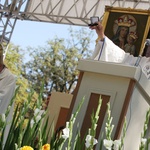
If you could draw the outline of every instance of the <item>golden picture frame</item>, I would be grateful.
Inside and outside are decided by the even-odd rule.
[[[150,57],[150,30],[149,30],[147,38],[148,41],[144,48],[144,51],[142,56],[149,57]]]
[[[150,10],[134,9],[128,8],[124,8],[107,6],[105,8],[105,12],[103,18],[102,23],[104,27],[104,31],[106,36],[111,39],[114,43],[127,52],[135,56],[142,55],[144,50],[145,42],[147,38],[150,28]]]

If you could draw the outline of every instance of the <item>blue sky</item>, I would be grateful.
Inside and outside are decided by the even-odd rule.
[[[60,38],[65,38],[65,39],[69,38],[69,34],[68,30],[70,26],[70,25],[57,24],[51,23],[38,22],[32,21],[24,21],[18,20],[16,24],[11,38],[11,42],[15,44],[15,45],[19,45],[21,48],[25,48],[29,46],[34,47],[40,46],[44,46],[48,40],[52,39],[56,36]],[[79,26],[71,26],[75,29],[82,28]],[[96,37],[96,35],[94,33],[95,37],[92,38],[95,39]],[[94,43],[90,46],[94,46],[95,43]]]

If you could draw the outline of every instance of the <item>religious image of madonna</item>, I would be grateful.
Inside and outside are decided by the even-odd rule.
[[[115,44],[121,48],[127,53],[129,53],[134,56],[138,56],[143,54],[143,49],[144,43],[148,34],[149,26],[149,22],[150,18],[147,11],[143,10],[133,9],[130,8],[128,11],[128,9],[111,7],[107,6],[105,10],[105,14],[103,19],[105,24],[102,24],[105,26],[104,31],[106,36],[114,42],[114,44]]]
[[[132,15],[126,15],[128,14],[124,15],[123,15],[119,17],[119,18],[114,21],[113,30],[114,35],[113,36],[111,39],[114,43],[124,50],[125,52],[130,53],[130,54],[135,56],[136,54],[136,47],[135,43],[138,37],[137,34],[137,23],[135,19]]]

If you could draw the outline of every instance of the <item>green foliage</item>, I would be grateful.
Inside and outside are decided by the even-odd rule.
[[[146,118],[144,124],[143,131],[141,135],[141,143],[139,149],[140,150],[148,150],[149,148],[150,140],[149,136],[147,139],[147,132],[148,126],[150,119],[150,109],[149,109],[146,114]]]
[[[112,126],[112,119],[114,118],[111,117],[110,104],[109,102],[107,105],[108,106],[107,113],[107,121],[105,131],[106,135],[106,139],[109,140],[111,140],[111,136],[114,126],[113,124]]]
[[[91,116],[91,122],[92,124],[90,129],[89,127],[88,135],[90,135],[92,137],[90,141],[86,141],[89,142],[90,146],[86,149],[89,150],[93,149],[95,144],[94,143],[94,138],[96,135],[97,124],[98,122],[100,109],[101,107],[102,101],[101,97],[100,97],[96,112],[95,113],[93,112]]]
[[[7,141],[4,141],[5,131],[7,127],[10,123],[6,122],[5,121],[5,126],[2,126],[0,132],[1,133],[0,140],[0,149],[6,150],[10,149],[12,150],[16,150],[16,147],[20,147],[19,148],[25,145],[29,145],[40,150],[44,142],[46,143],[47,141],[48,135],[49,133],[47,129],[48,129],[47,123],[48,125],[48,119],[42,127],[42,119],[40,118],[44,118],[45,114],[46,114],[45,110],[41,110],[41,107],[42,103],[40,99],[40,95],[38,99],[37,98],[37,103],[36,102],[33,109],[35,113],[28,118],[26,118],[26,114],[28,113],[29,107],[28,107],[32,100],[34,92],[30,92],[27,101],[24,101],[23,105],[18,104],[16,108],[15,109],[9,132],[7,137],[6,140]],[[19,89],[18,87],[15,94],[15,95],[13,98],[10,105],[9,105],[8,109],[5,114],[7,118],[9,112],[11,106],[12,108],[12,104],[15,99],[15,96],[16,96]]]
[[[43,90],[42,88],[37,100],[37,103],[34,104],[34,113],[27,118],[25,117],[28,112],[28,106],[31,102],[33,97],[33,90],[29,93],[27,101],[24,101],[23,105],[18,104],[15,109],[13,117],[8,135],[5,142],[4,137],[6,127],[10,124],[4,118],[1,113],[0,117],[0,149],[5,150],[11,149],[12,150],[18,150],[24,146],[30,146],[34,148],[34,150],[41,150],[43,145],[50,142],[51,150],[65,149],[66,150],[93,150],[94,146],[99,142],[100,144],[100,150],[102,150],[103,145],[107,149],[123,150],[123,140],[125,135],[126,127],[126,123],[125,121],[123,132],[123,137],[119,140],[112,141],[111,135],[113,129],[111,113],[110,108],[110,103],[107,104],[107,119],[105,128],[106,130],[105,135],[106,133],[106,139],[103,138],[99,141],[95,139],[97,123],[99,118],[99,114],[102,100],[100,98],[96,111],[91,114],[91,126],[88,130],[87,134],[82,139],[78,128],[76,134],[74,131],[74,127],[77,116],[80,114],[80,110],[84,102],[84,97],[80,102],[74,114],[73,113],[69,121],[70,122],[66,122],[66,127],[60,131],[59,135],[53,134],[49,142],[48,141],[48,137],[50,133],[52,126],[48,126],[48,119],[44,118],[47,111],[41,109],[41,105],[42,103],[41,99]],[[18,90],[19,92],[19,87],[18,87],[12,100],[6,112],[5,117],[7,118],[9,112],[12,105],[15,100]],[[145,125],[143,129],[142,137],[146,135],[147,125],[149,119],[150,109],[147,113],[146,118]],[[140,148],[140,150],[148,150],[149,140],[148,137],[147,143]],[[105,140],[105,145],[104,143]]]
[[[91,33],[90,33],[84,30],[86,29],[81,29],[78,31],[73,31],[70,27],[70,39],[67,40],[56,37],[53,39],[48,41],[46,46],[44,47],[33,48],[29,47],[27,51],[30,51],[30,55],[31,59],[24,65],[24,71],[23,76],[30,81],[34,88],[37,93],[39,92],[39,88],[41,84],[41,81],[44,77],[44,92],[46,95],[52,91],[56,91],[68,93],[71,93],[74,88],[76,83],[78,79],[78,72],[76,69],[78,62],[81,58],[87,58],[90,56],[91,52],[89,48],[90,44],[90,39]]]

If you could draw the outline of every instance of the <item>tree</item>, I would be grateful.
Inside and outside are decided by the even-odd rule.
[[[31,61],[30,59],[24,66],[24,72],[23,76],[31,82],[35,90],[35,91],[40,92],[39,88],[41,85],[43,81],[44,83],[44,93],[47,94],[53,92],[51,91],[56,91],[68,93],[71,93],[78,79],[78,72],[76,68],[80,59],[83,58],[88,58],[91,54],[91,50],[89,49],[91,41],[90,38],[92,36],[92,32],[87,32],[85,28],[81,28],[80,30],[76,31],[72,30],[72,28],[69,28],[69,30],[70,38],[67,40],[56,37],[53,39],[47,42],[47,44],[45,47],[41,47],[35,48],[29,47],[28,49],[30,52]]]

